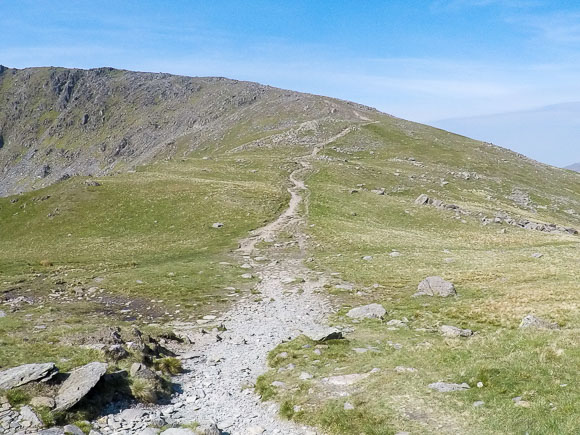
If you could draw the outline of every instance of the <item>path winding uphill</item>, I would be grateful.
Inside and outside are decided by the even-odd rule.
[[[289,176],[291,197],[288,207],[275,221],[253,232],[251,236],[241,242],[237,253],[250,274],[261,279],[256,289],[259,293],[240,300],[223,318],[213,319],[201,329],[199,325],[185,324],[174,325],[176,331],[188,336],[194,344],[182,357],[185,373],[176,379],[183,391],[174,397],[170,405],[149,411],[129,410],[111,418],[101,429],[104,433],[128,434],[138,433],[158,414],[168,423],[185,424],[196,422],[205,425],[216,424],[219,429],[228,434],[316,434],[312,428],[303,427],[278,419],[278,404],[263,403],[254,391],[253,386],[258,376],[267,371],[267,353],[284,341],[290,340],[304,333],[308,334],[324,332],[324,317],[332,308],[321,292],[326,281],[322,273],[316,273],[306,268],[303,263],[305,237],[301,231],[304,221],[299,212],[307,188],[303,179],[311,169],[310,161],[323,146],[351,130],[347,129],[324,144],[317,145],[311,154],[298,159],[298,167]],[[281,231],[292,234],[292,242],[276,242]]]

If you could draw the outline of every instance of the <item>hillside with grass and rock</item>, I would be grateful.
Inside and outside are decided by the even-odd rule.
[[[500,147],[387,115],[358,104],[222,78],[192,78],[109,69],[77,70],[58,68],[8,69],[0,68],[0,400],[0,433],[185,434],[416,434],[577,433],[580,427],[579,348],[580,174],[545,165]]]

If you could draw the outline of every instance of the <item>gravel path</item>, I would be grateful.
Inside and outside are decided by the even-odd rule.
[[[195,422],[204,424],[215,423],[224,433],[235,435],[276,434],[317,434],[315,430],[282,420],[277,416],[278,405],[274,403],[263,403],[254,392],[253,386],[258,376],[267,371],[267,354],[281,342],[290,340],[302,334],[322,329],[325,315],[332,310],[322,291],[326,279],[322,274],[311,271],[303,265],[305,238],[301,230],[304,222],[299,213],[306,187],[304,177],[311,169],[310,160],[328,143],[348,133],[351,129],[346,129],[336,136],[315,147],[312,153],[297,160],[299,167],[291,173],[289,179],[292,185],[289,189],[291,196],[288,208],[275,221],[256,231],[248,238],[242,241],[238,253],[241,262],[252,266],[247,272],[261,279],[256,289],[260,294],[249,295],[241,300],[222,318],[212,319],[201,328],[199,324],[185,324],[173,325],[176,331],[189,337],[194,344],[182,357],[186,372],[174,380],[182,386],[182,392],[174,396],[171,404],[154,410],[128,410],[111,418],[99,429],[104,433],[132,434],[141,432],[148,422],[160,417],[168,424],[184,424]],[[282,230],[293,235],[292,242],[277,242],[277,236]],[[260,250],[256,248],[259,242],[272,242]]]

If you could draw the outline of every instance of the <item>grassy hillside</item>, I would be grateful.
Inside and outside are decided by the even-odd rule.
[[[288,200],[288,174],[298,166],[297,159],[323,144],[307,180],[308,266],[334,277],[327,291],[338,312],[329,321],[350,331],[346,338],[317,348],[303,337],[281,345],[271,353],[271,369],[257,384],[263,398],[280,401],[282,416],[322,427],[325,432],[339,434],[442,433],[577,433],[580,424],[578,362],[580,238],[570,228],[580,229],[580,174],[537,163],[504,149],[399,119],[351,103],[223,79],[195,79],[109,70],[7,70],[0,76],[1,196],[45,185],[43,189],[0,198],[0,311],[0,368],[27,362],[55,361],[64,369],[104,357],[100,352],[79,345],[107,325],[162,327],[172,321],[195,321],[251,291],[254,280],[240,278],[244,272],[230,255],[240,239],[281,213]],[[457,298],[412,297],[421,279],[437,274],[456,284]],[[345,315],[351,307],[378,302],[389,312],[384,320],[353,321]],[[517,325],[529,312],[559,324],[558,330],[521,330]],[[379,368],[359,383],[336,390],[322,380],[332,375],[366,373]],[[427,385],[440,381],[470,384],[470,390],[445,394],[432,391]],[[472,337],[445,338],[438,331],[442,324],[475,330]],[[545,232],[509,224],[524,220],[533,226],[554,224],[555,231]],[[449,207],[415,204],[415,199],[423,193]],[[296,370],[279,372],[278,367],[293,362]],[[287,389],[272,388],[273,380],[285,381]],[[290,355],[283,362],[275,356],[284,350]],[[314,377],[300,380],[302,370]]]
[[[280,346],[271,353],[272,370],[259,383],[261,393],[279,400],[287,417],[323,427],[331,433],[391,434],[400,431],[415,433],[576,433],[580,425],[580,392],[576,367],[580,357],[576,341],[580,325],[578,283],[579,277],[580,241],[577,235],[547,233],[496,223],[483,225],[479,213],[492,218],[498,210],[542,222],[555,222],[579,228],[580,176],[536,163],[504,150],[437,130],[393,119],[385,119],[337,141],[326,149],[315,174],[308,180],[311,192],[309,214],[312,268],[336,273],[335,284],[352,283],[352,290],[330,286],[328,290],[341,309],[331,322],[355,331],[347,335],[348,340],[332,341],[316,356],[304,338]],[[412,297],[421,279],[436,274],[456,283],[457,298]],[[384,321],[370,320],[358,322],[344,316],[350,308],[374,302],[383,304],[388,313]],[[343,387],[341,396],[322,381],[329,376],[370,372],[374,367],[381,370],[353,387]],[[520,322],[529,312],[558,323],[560,331],[533,331],[517,329]],[[473,213],[468,215],[413,203],[422,192]],[[445,394],[429,390],[429,384],[440,381],[470,384],[471,390]],[[444,338],[437,329],[443,324],[472,329],[477,334],[468,338]],[[513,189],[525,190],[533,200],[525,208],[510,199]],[[290,389],[274,391],[269,386],[275,380],[286,382]],[[277,368],[295,363],[295,370],[279,373]],[[300,381],[298,375],[306,371],[314,378]],[[388,321],[405,319],[409,322],[397,327]],[[291,355],[282,361],[275,356],[285,351]],[[524,401],[520,407],[512,400],[518,396]],[[369,191],[384,188],[384,196]],[[344,410],[345,402],[355,408]],[[480,400],[485,405],[473,407]]]

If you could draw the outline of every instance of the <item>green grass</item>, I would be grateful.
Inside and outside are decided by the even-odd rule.
[[[264,156],[247,160],[243,165],[228,157],[210,160],[190,159],[143,168],[134,173],[96,179],[102,186],[87,186],[82,178],[73,178],[45,189],[17,196],[18,202],[12,203],[10,198],[0,198],[0,246],[0,289],[9,300],[21,296],[33,298],[33,305],[23,304],[0,320],[0,368],[28,362],[54,361],[64,370],[101,357],[99,352],[79,347],[71,337],[87,335],[107,325],[166,323],[176,319],[184,321],[199,318],[210,311],[223,309],[251,288],[252,283],[239,278],[243,272],[231,255],[238,243],[251,230],[275,218],[287,200],[285,174],[278,169],[286,163]],[[232,298],[224,288],[231,286],[241,290]],[[224,222],[224,228],[212,229],[213,222]],[[245,165],[259,169],[251,174]],[[62,296],[56,298],[50,295],[55,291]],[[93,287],[97,289],[91,296],[88,291]]]

